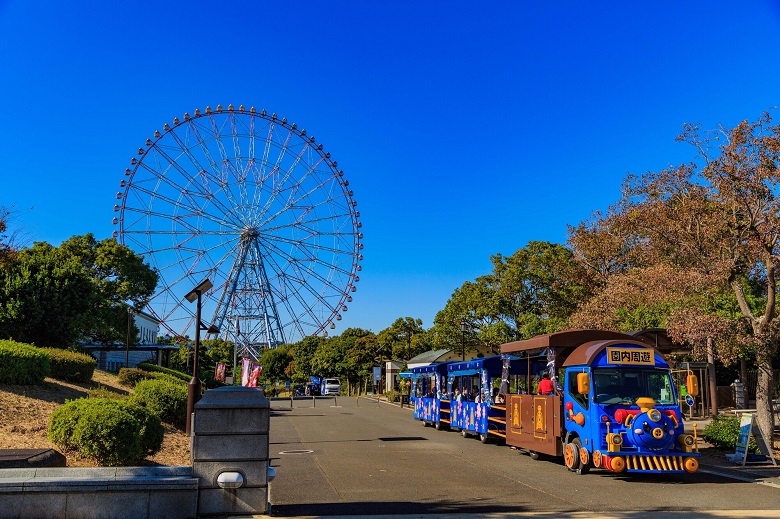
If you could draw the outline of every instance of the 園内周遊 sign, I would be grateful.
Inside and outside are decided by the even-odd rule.
[[[655,363],[654,354],[653,350],[645,349],[619,348],[607,348],[607,364],[614,364],[647,365],[652,367]]]

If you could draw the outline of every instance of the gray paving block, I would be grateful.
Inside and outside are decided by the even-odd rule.
[[[156,466],[154,467],[120,467],[116,468],[116,477],[140,477],[144,478],[157,477],[190,477],[192,473],[192,466]]]
[[[203,489],[199,490],[198,512],[199,516],[223,514],[264,514],[267,510],[268,497],[267,486],[258,488],[241,488],[231,491],[219,489]]]
[[[198,461],[268,460],[268,435],[248,435],[232,436],[228,435],[210,436],[202,436],[194,435],[192,439],[192,454],[193,464]]]
[[[246,409],[226,408],[207,408],[205,409],[196,409],[194,416],[194,423],[193,430],[195,435],[227,433],[238,434],[267,434],[270,421],[269,408]]]
[[[60,519],[67,516],[67,494],[63,493],[36,493],[24,492],[17,498],[20,502],[20,512],[18,517],[23,518],[50,519]]]
[[[190,491],[151,492],[149,502],[148,518],[152,519],[195,518],[197,514],[197,506],[198,494],[197,489]]]
[[[147,516],[149,505],[149,491],[131,492],[72,492],[68,494],[67,505],[67,515],[63,517],[89,519],[93,518],[112,519],[123,519],[142,518]]]

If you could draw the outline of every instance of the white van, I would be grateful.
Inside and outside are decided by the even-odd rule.
[[[326,378],[323,382],[323,386],[322,395],[333,395],[338,396],[340,395],[341,385],[339,378]]]

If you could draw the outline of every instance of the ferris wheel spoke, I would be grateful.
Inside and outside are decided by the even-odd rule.
[[[293,200],[293,195],[297,195],[297,190],[301,183],[291,186],[289,195],[285,203],[275,214],[271,215],[265,220],[264,225],[272,221],[288,210],[299,207],[315,207],[304,204],[298,205],[301,201],[310,197],[314,193],[324,187],[330,179],[328,179],[313,187],[297,198]],[[335,203],[336,197],[330,197],[325,201],[320,202],[320,204],[328,202],[329,203]]]
[[[237,227],[234,222],[224,220],[211,213],[203,211],[202,208],[182,204],[178,201],[170,198],[161,194],[136,185],[136,192],[148,194],[150,200],[159,200],[170,205],[172,209],[179,208],[189,209],[193,212],[185,216],[190,216],[194,218],[202,218],[223,226],[229,229],[234,229]],[[153,212],[147,209],[132,207],[125,207],[126,210],[132,212],[143,213],[149,216],[154,216],[158,217],[162,220],[174,220],[183,221],[182,218],[186,215],[174,215],[157,212]]]
[[[352,223],[349,213],[338,213],[326,216],[321,216],[306,220],[302,219],[313,211],[314,207],[296,207],[290,209],[299,209],[303,212],[297,216],[294,221],[273,227],[263,226],[263,232],[267,234],[273,234],[280,231],[292,228],[301,229],[310,229],[310,225],[318,224],[324,222],[344,220],[344,224],[348,224]],[[324,231],[316,230],[318,234],[337,236],[343,234],[338,232],[328,233]],[[345,234],[352,234],[350,233],[342,233]]]
[[[205,168],[201,164],[197,157],[192,153],[191,146],[184,142],[178,134],[174,131],[171,132],[171,135],[178,145],[183,153],[187,156],[191,163],[197,170],[197,174],[201,180],[201,186],[213,199],[214,193],[211,187],[211,180],[219,178],[216,176],[215,164],[209,161],[211,156],[205,143],[201,137],[194,124],[188,125],[194,136],[196,141],[195,145],[199,147],[204,154],[213,175],[211,177]],[[217,185],[221,185],[220,181],[216,181]]]
[[[279,194],[283,188],[284,185],[310,148],[308,140],[294,159],[291,165],[285,168],[284,177],[278,181],[275,177],[282,168],[274,168],[270,174],[271,184],[271,195],[262,210],[261,214],[265,214],[269,209],[272,202]],[[279,159],[283,158],[280,155]]]
[[[258,207],[260,206],[264,183],[268,178],[272,178],[271,195],[269,198],[269,202],[273,200],[273,175],[277,174],[280,169],[284,158],[289,148],[291,138],[293,134],[292,128],[288,130],[285,140],[281,147],[277,156],[273,167],[267,176],[264,172],[269,162],[270,151],[273,140],[272,126],[269,125],[261,163],[261,167],[257,172],[256,181],[262,188],[255,191],[254,205]],[[257,216],[262,216],[266,210],[268,210],[267,204]],[[259,222],[254,223],[259,225]]]
[[[241,204],[242,212],[245,211],[248,204],[248,193],[246,184],[247,172],[246,172],[241,149],[240,134],[238,130],[238,124],[234,113],[230,111],[229,117],[234,154],[234,168],[237,188]],[[253,147],[248,157],[249,161],[253,159]],[[243,214],[243,220],[248,221],[249,219],[247,214]]]
[[[169,175],[163,173],[141,163],[141,167],[166,184],[189,199],[189,196],[197,193],[197,196],[212,203],[221,210],[224,216],[231,217],[233,213],[211,194],[202,190],[195,192],[171,180]],[[198,182],[194,182],[192,176],[187,173],[185,169],[181,166],[166,153],[164,151],[161,146],[155,144],[153,147],[157,154],[161,156],[173,167],[178,171],[182,178],[188,180],[190,185],[202,187]],[[176,206],[181,205],[177,202],[172,200],[168,197],[164,197],[166,200],[170,200]],[[196,204],[191,204],[193,209],[201,208]],[[155,197],[163,197],[154,191]],[[233,225],[240,226],[240,222],[234,222]],[[194,199],[189,200],[194,202]]]
[[[328,246],[312,243],[305,243],[306,248],[313,249],[322,252],[327,252],[336,254],[340,254],[352,256],[356,254],[354,251],[349,251]],[[292,245],[300,247],[304,247],[304,243],[303,241],[279,236],[271,235],[268,238],[267,243],[271,244],[274,242],[278,242]]]
[[[211,165],[219,179],[218,183],[221,187],[226,197],[235,210],[240,207],[242,207],[242,203],[236,199],[234,194],[230,188],[230,182],[231,172],[233,177],[239,180],[240,164],[233,161],[240,161],[240,156],[230,157],[222,141],[222,133],[220,127],[215,118],[215,114],[210,114],[209,118],[211,130],[215,140],[220,156],[219,164],[212,159]],[[231,137],[235,138],[235,133],[231,130]],[[247,215],[242,215],[245,221]]]
[[[289,255],[277,247],[273,247],[278,255],[285,258],[290,265],[294,268],[299,268],[308,273],[310,277],[313,277],[329,288],[338,291],[342,290],[322,276],[316,271],[306,266],[306,263],[325,263],[316,258],[307,257],[303,262]]]
[[[289,314],[295,318],[292,322],[299,332],[304,335],[303,329],[300,322],[301,317],[300,312],[291,308],[290,300],[289,294],[295,299],[302,308],[303,312],[309,315],[312,320],[320,326],[319,321],[311,306],[305,301],[300,293],[300,287],[306,286],[303,281],[296,283],[299,288],[298,290],[286,290],[285,292],[289,295],[281,294],[279,298],[288,310]],[[285,284],[287,280],[298,281],[282,273],[281,277]],[[272,262],[276,263],[275,259],[271,258]],[[276,266],[279,267],[278,263]]]

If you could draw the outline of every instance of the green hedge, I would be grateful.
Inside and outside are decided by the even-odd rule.
[[[96,460],[100,465],[117,466],[137,464],[148,455],[159,451],[163,438],[163,429],[159,419],[143,407],[127,400],[96,398],[94,399],[81,399],[69,402],[55,411],[51,417],[48,435],[51,441],[66,451],[75,451],[78,455]]]
[[[120,384],[126,387],[133,388],[140,382],[144,380],[148,380],[154,378],[150,372],[137,368],[121,368],[118,373],[117,380]]]
[[[31,345],[8,340],[0,340],[0,383],[22,385],[41,384],[50,371],[50,363],[49,356],[41,349]]]
[[[40,348],[48,354],[50,361],[50,371],[49,376],[56,379],[71,382],[87,382],[91,381],[97,362],[91,355],[55,348]]]
[[[146,407],[163,421],[181,429],[185,429],[188,391],[187,385],[164,378],[146,380],[137,383],[132,399],[136,402]]]
[[[735,449],[739,435],[740,425],[740,419],[736,417],[719,416],[704,427],[701,436],[707,442],[718,448],[731,450]],[[758,452],[758,448],[752,436],[748,448],[749,452]]]
[[[149,363],[140,363],[137,368],[150,372],[163,373],[174,377],[178,379],[188,383],[192,378],[192,376],[182,372],[153,364]]]

